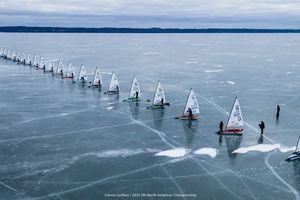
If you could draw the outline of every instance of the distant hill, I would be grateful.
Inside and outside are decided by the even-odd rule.
[[[6,26],[4,27],[0,27],[0,32],[19,32],[42,33],[300,33],[300,29],[263,29],[241,28],[211,28],[191,29],[169,28],[120,28],[112,27],[94,28],[90,28],[74,27],[70,28],[64,27],[38,27],[16,26]]]

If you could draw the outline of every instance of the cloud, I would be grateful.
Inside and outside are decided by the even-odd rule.
[[[189,27],[198,26],[213,27],[218,26],[225,27],[233,25],[239,27],[270,27],[283,26],[294,27],[298,26],[297,22],[300,18],[300,2],[296,0],[192,0],[125,0],[91,0],[87,1],[79,0],[1,0],[0,5],[0,13],[4,19],[0,19],[0,23],[4,25],[39,25],[43,24],[52,25],[93,26],[156,26]]]

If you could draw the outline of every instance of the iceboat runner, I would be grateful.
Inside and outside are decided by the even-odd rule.
[[[115,94],[119,94],[119,89],[120,91],[119,84],[116,74],[113,71],[111,78],[111,80],[109,86],[108,91],[103,94],[107,94],[112,95]]]
[[[126,99],[122,101],[127,102],[133,102],[140,101],[140,92],[141,94],[139,84],[135,76],[134,75],[132,82],[129,94],[129,97]]]
[[[299,134],[298,141],[297,142],[295,151],[292,153],[292,155],[287,158],[286,161],[293,161],[299,159],[300,159],[300,144],[299,143],[300,139],[300,135]]]
[[[87,77],[87,72],[84,66],[85,65],[81,65],[77,80],[78,82],[83,83],[83,84],[87,82],[88,78]]]
[[[93,87],[99,87],[99,89],[102,85],[102,80],[101,73],[98,67],[96,67],[94,74],[94,76],[92,84]]]
[[[197,120],[199,115],[200,111],[196,95],[193,90],[192,88],[191,88],[188,96],[186,104],[184,108],[182,116],[179,116],[174,119],[187,120]]]
[[[74,79],[75,75],[74,68],[72,64],[70,63],[72,62],[69,62],[67,70],[65,76],[61,77],[64,78]]]
[[[152,105],[147,107],[149,109],[161,109],[165,108],[165,106],[169,105],[169,103],[165,103],[166,101],[165,95],[162,85],[161,86],[160,81],[158,81],[157,84],[154,96]]]
[[[236,97],[233,104],[229,117],[227,123],[223,132],[225,134],[234,134],[241,135],[243,131],[244,122],[243,119],[242,115],[241,110],[240,104],[237,97]]]

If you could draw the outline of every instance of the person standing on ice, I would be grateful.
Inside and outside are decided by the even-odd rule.
[[[136,99],[138,99],[139,93],[140,92],[136,91],[135,96]]]
[[[261,132],[261,134],[263,134],[265,127],[265,125],[263,121],[261,121],[261,123],[259,125]]]
[[[223,125],[224,125],[222,120],[219,125],[220,133],[223,133]]]
[[[187,111],[189,115],[187,116],[189,116],[189,120],[193,119],[193,114],[191,108],[188,108]]]
[[[281,106],[277,105],[277,110],[276,117],[279,118],[280,111],[280,107]]]

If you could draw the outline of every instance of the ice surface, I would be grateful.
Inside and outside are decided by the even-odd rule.
[[[197,194],[196,200],[223,199],[233,200],[246,199],[295,199],[299,200],[300,182],[300,162],[288,163],[284,161],[294,149],[299,134],[300,106],[299,82],[300,78],[299,66],[300,34],[294,34],[52,34],[26,33],[22,34],[0,33],[0,48],[10,48],[44,56],[46,60],[56,60],[61,58],[64,63],[72,62],[77,74],[81,64],[85,64],[90,81],[96,65],[102,71],[103,89],[92,88],[53,76],[31,68],[0,59],[0,199],[12,200],[19,199],[89,199],[105,199],[105,193],[170,193]],[[216,134],[220,120],[226,121],[235,96],[239,97],[245,123],[244,136],[220,136]],[[186,101],[186,96],[191,86],[197,95],[201,113],[199,120],[190,122],[176,120],[173,118],[181,114]],[[162,82],[167,98],[171,105],[163,110],[149,110],[147,99],[152,99],[157,80]],[[140,84],[142,101],[127,103],[121,101],[127,98],[132,78],[135,73]],[[102,94],[107,90],[112,71],[117,73],[121,89],[119,96]],[[265,133],[261,137],[258,123],[263,120],[266,125]],[[278,120],[275,116],[277,103],[281,105],[281,112]],[[167,155],[185,155],[180,157],[158,156],[154,155],[167,151]],[[248,153],[235,153],[240,149],[244,149]]]

